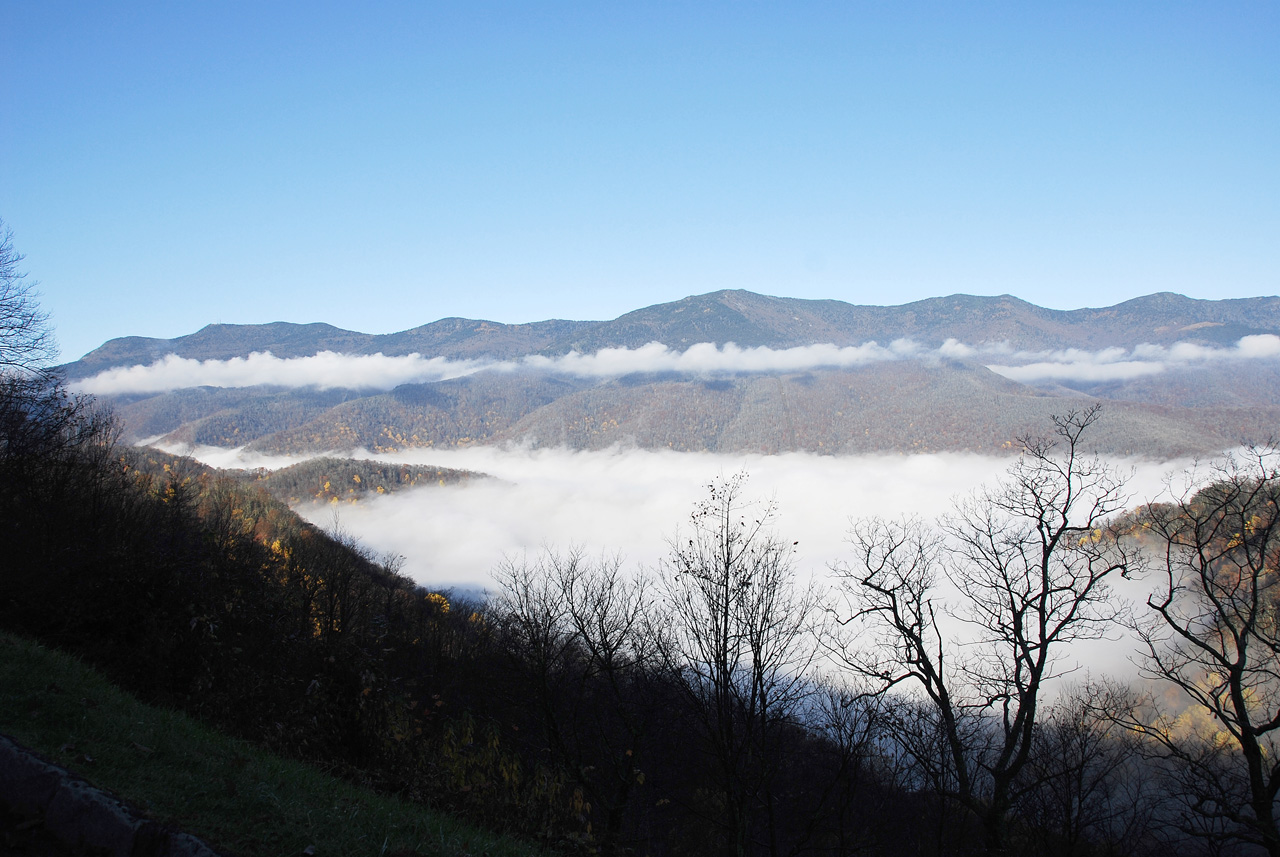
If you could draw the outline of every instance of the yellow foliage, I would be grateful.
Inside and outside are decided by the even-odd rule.
[[[1174,719],[1168,731],[1175,736],[1194,735],[1216,747],[1224,747],[1235,740],[1230,733],[1223,728],[1220,722],[1201,706],[1192,704]]]

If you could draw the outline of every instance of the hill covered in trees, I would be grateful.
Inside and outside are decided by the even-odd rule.
[[[1249,334],[1280,333],[1280,297],[1212,301],[1193,299],[1170,293],[1153,294],[1101,309],[1056,310],[1039,307],[1008,295],[993,297],[954,295],[894,306],[853,305],[837,300],[812,300],[766,296],[742,290],[724,290],[639,309],[609,321],[545,321],[519,325],[451,317],[398,333],[381,335],[364,334],[324,324],[275,323],[262,325],[212,324],[195,333],[169,340],[140,337],[116,338],[64,368],[71,381],[114,367],[146,364],[170,354],[197,359],[226,359],[266,350],[280,357],[306,356],[323,351],[354,354],[406,355],[412,353],[453,358],[483,357],[509,358],[532,354],[554,355],[659,342],[675,349],[703,342],[782,348],[822,342],[844,345],[909,338],[931,347],[951,338],[967,343],[1006,342],[1018,350],[1127,347],[1144,342],[1167,344],[1186,340],[1227,344]]]
[[[723,291],[641,309],[607,322],[551,321],[517,325],[449,318],[396,334],[370,336],[319,324],[215,325],[174,340],[115,339],[60,371],[113,405],[129,437],[290,453],[462,446],[509,442],[590,450],[615,444],[684,450],[823,453],[957,451],[1000,453],[1048,415],[1108,401],[1110,427],[1093,440],[1103,452],[1166,457],[1210,452],[1269,437],[1280,418],[1280,374],[1275,347],[1280,329],[1280,298],[1204,301],[1160,293],[1103,309],[1049,310],[1006,297],[948,296],[895,307],[874,307]],[[350,360],[418,356],[428,377],[386,381],[376,367],[349,374]],[[300,381],[258,373],[246,357],[269,352],[271,366],[307,358],[325,361]],[[168,367],[182,380],[138,382],[161,359],[188,361]],[[205,379],[199,360],[236,368],[234,380]],[[815,347],[862,350],[828,358],[801,353]],[[688,356],[714,343],[710,363]],[[652,362],[652,342],[663,346],[661,367]]]
[[[319,457],[278,469],[224,470],[212,468],[191,458],[148,447],[125,447],[120,450],[122,466],[139,477],[162,480],[225,479],[239,482],[249,487],[263,489],[275,499],[290,506],[307,503],[318,504],[355,503],[371,495],[378,496],[417,487],[453,485],[488,476],[469,471],[420,465],[395,465],[363,459]]]

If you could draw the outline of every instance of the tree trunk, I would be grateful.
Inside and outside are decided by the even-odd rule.
[[[997,794],[987,808],[983,816],[984,846],[984,853],[988,855],[1007,855],[1008,824],[1007,826],[1008,806],[1007,794],[1000,794],[1000,790],[997,786]]]

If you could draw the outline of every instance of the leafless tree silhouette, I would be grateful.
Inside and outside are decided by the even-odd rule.
[[[873,635],[870,644],[842,648],[845,662],[859,674],[877,680],[885,691],[905,682],[917,684],[935,709],[946,758],[923,759],[940,791],[967,806],[981,821],[987,853],[1004,853],[1008,846],[1008,817],[1019,795],[1019,778],[1031,757],[1045,684],[1066,671],[1061,654],[1072,641],[1102,638],[1122,612],[1110,595],[1108,578],[1131,568],[1134,550],[1112,536],[1107,522],[1128,503],[1124,476],[1083,450],[1082,440],[1101,415],[1097,406],[1055,418],[1052,437],[1022,440],[1024,450],[1001,483],[973,494],[936,528],[918,520],[856,522],[851,533],[856,561],[836,569],[849,606],[841,617],[846,626],[862,626]],[[949,639],[938,623],[946,609],[940,600],[939,584],[944,578],[954,587],[958,603],[948,614],[971,629],[968,643]],[[929,741],[921,753],[937,747]]]

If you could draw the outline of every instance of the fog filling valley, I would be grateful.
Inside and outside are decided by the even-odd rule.
[[[350,453],[354,457],[404,464],[424,464],[482,472],[493,477],[456,485],[421,487],[365,499],[356,504],[300,505],[295,510],[317,526],[347,533],[378,554],[404,556],[404,572],[424,587],[473,593],[494,587],[491,571],[506,559],[535,559],[542,550],[580,548],[590,556],[620,553],[627,568],[654,570],[668,552],[670,540],[686,529],[695,503],[705,497],[710,480],[747,471],[745,500],[776,502],[775,535],[796,545],[795,564],[798,580],[831,584],[831,565],[853,558],[846,540],[851,519],[915,515],[929,521],[950,511],[954,500],[995,482],[1015,459],[955,453],[832,457],[801,453],[774,455],[728,455],[616,449],[596,452],[521,448],[474,447],[447,451],[419,449],[390,454]],[[1191,462],[1112,459],[1111,463],[1131,475],[1128,485],[1132,507],[1161,497],[1168,476],[1185,471]],[[1091,668],[1131,678],[1133,641],[1115,644],[1123,636],[1118,628],[1110,641],[1077,643],[1072,654]],[[234,449],[173,447],[170,451],[191,455],[212,466],[228,468],[284,467],[306,457],[268,456]],[[1151,584],[1117,578],[1111,582],[1118,596],[1141,603]]]

